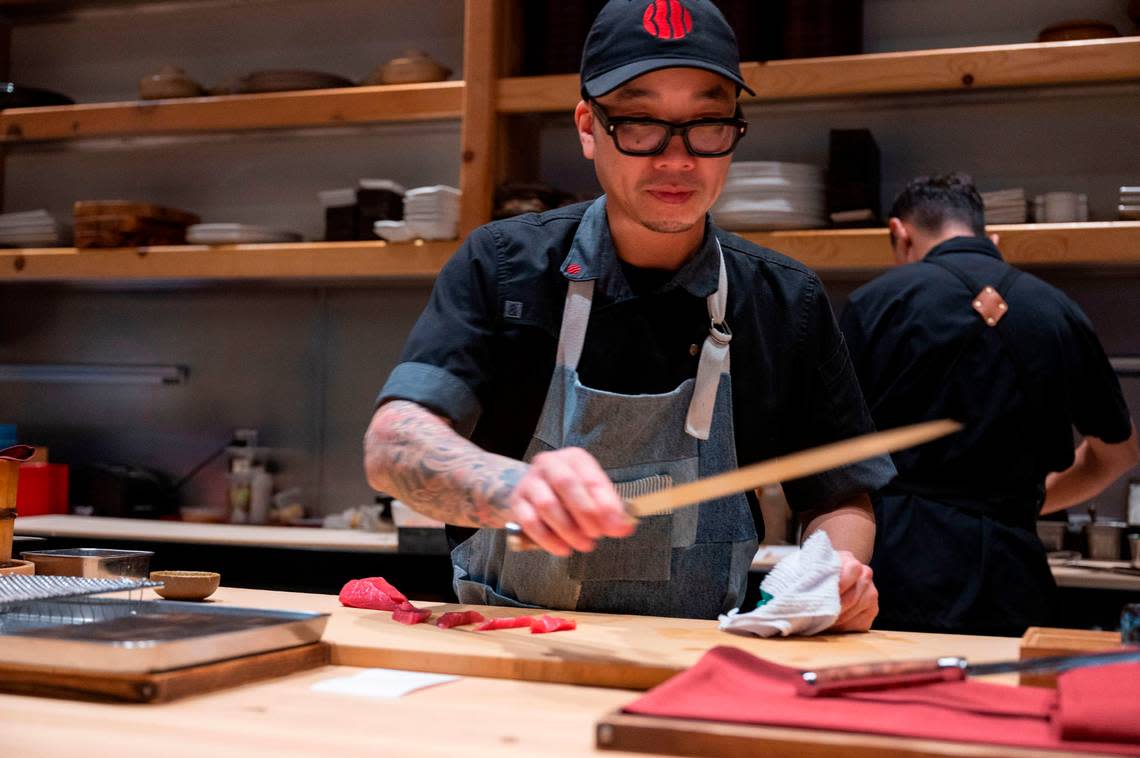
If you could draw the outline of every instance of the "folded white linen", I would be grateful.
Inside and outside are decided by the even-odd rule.
[[[720,617],[719,629],[733,633],[765,637],[818,634],[832,626],[838,618],[841,606],[838,587],[841,562],[826,533],[821,530],[810,536],[798,552],[787,556],[776,564],[761,583],[761,601],[755,610],[745,613],[735,609]]]

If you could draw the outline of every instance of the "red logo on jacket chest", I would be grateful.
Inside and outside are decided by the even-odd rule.
[[[658,39],[671,40],[680,40],[692,31],[692,17],[690,11],[681,4],[680,0],[653,0],[646,9],[643,18],[643,26],[647,32]]]

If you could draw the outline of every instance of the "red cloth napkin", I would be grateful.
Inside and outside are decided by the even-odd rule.
[[[798,670],[763,661],[735,647],[717,647],[706,653],[696,665],[658,686],[623,710],[634,714],[800,728],[870,733],[904,737],[1140,756],[1140,744],[1063,738],[1052,722],[1058,699],[1056,691],[1040,688],[1003,686],[976,681],[943,682],[825,697],[801,697],[794,692]],[[1114,687],[1122,700],[1125,696],[1123,687]],[[1105,740],[1104,732],[1096,732],[1095,740]]]
[[[1062,674],[1058,679],[1057,689],[1059,706],[1055,720],[1062,740],[1118,741],[1140,745],[1140,663],[1125,663],[1105,666],[1076,669]]]

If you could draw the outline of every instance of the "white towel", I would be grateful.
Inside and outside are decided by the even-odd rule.
[[[838,587],[841,562],[826,533],[820,530],[807,539],[799,551],[780,560],[760,584],[762,602],[755,610],[745,613],[735,609],[720,617],[720,629],[737,634],[751,634],[762,637],[817,634],[831,627],[837,619],[841,608]]]

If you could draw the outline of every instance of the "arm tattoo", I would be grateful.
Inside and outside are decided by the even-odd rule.
[[[365,464],[370,483],[377,489],[385,491],[424,515],[455,525],[500,527],[511,518],[507,499],[528,467],[524,463],[484,451],[455,432],[445,420],[416,404],[408,401],[391,401],[383,406],[374,419],[365,438]]]

